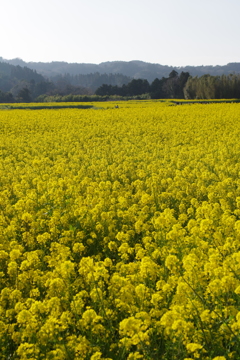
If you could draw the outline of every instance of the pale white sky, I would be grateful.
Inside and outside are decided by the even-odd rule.
[[[229,62],[240,62],[240,0],[104,0],[14,0],[1,2],[1,27],[0,56],[6,59],[10,59],[18,57],[26,61],[62,61],[82,63],[96,63],[119,60],[127,61],[134,60],[139,60],[166,65],[180,66],[189,65],[223,65]]]

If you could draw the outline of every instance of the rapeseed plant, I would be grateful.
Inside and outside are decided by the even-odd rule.
[[[0,354],[1,359],[36,360],[71,360],[125,360],[144,359],[186,360],[190,359],[219,360],[238,359],[240,355],[240,185],[239,104],[220,104],[173,106],[169,103],[145,101],[124,103],[116,110],[107,103],[104,109],[18,110],[0,111]]]

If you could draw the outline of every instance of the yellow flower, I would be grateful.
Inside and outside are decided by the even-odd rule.
[[[98,351],[96,352],[95,353],[95,354],[91,356],[90,360],[98,360],[102,359],[102,353]]]
[[[188,351],[193,353],[199,350],[203,349],[203,346],[199,344],[195,343],[190,343],[186,345],[186,347]]]

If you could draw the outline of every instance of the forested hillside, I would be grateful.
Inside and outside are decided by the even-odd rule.
[[[96,73],[72,75],[68,74],[59,74],[52,77],[48,78],[25,66],[15,65],[9,64],[4,62],[0,62],[0,102],[25,101],[27,102],[36,99],[42,95],[54,96],[56,95],[65,96],[70,94],[75,95],[90,95],[94,94],[94,91],[104,83],[114,86],[121,86],[130,82],[132,78],[121,74],[104,74]]]
[[[110,97],[127,98],[135,97],[140,98],[164,99],[168,98],[177,99],[224,99],[240,98],[240,64],[234,63],[225,66],[205,67],[187,67],[178,69],[189,69],[189,71],[177,71],[171,67],[157,64],[150,64],[139,61],[123,62],[119,61],[103,63],[98,65],[92,64],[70,64],[61,62],[43,63],[26,63],[20,59],[6,60],[0,57],[0,102],[59,101],[92,101],[91,95],[96,95],[95,100],[105,99]]]
[[[119,61],[105,62],[98,64],[74,63],[70,63],[59,61],[54,61],[49,63],[37,62],[25,62],[20,59],[7,60],[0,57],[0,61],[7,62],[13,65],[19,65],[23,67],[26,66],[49,78],[51,78],[57,75],[63,75],[68,74],[72,76],[78,75],[80,74],[85,75],[97,73],[102,74],[121,74],[132,78],[139,79],[139,78],[148,80],[148,82],[152,82],[156,78],[167,77],[172,70],[176,71],[179,73],[184,72],[188,72],[193,76],[201,76],[207,74],[214,76],[228,75],[232,73],[240,73],[240,63],[232,63],[222,66],[188,66],[180,67],[149,63],[141,61]]]
[[[26,67],[16,66],[6,63],[0,61],[0,101],[10,102],[14,99],[25,100],[30,100],[31,98],[35,98],[41,94],[49,91],[52,87],[51,83],[46,80],[42,75],[37,73],[36,70],[33,70]],[[32,97],[30,97],[30,92],[31,94]]]
[[[60,74],[50,78],[53,83],[54,83],[57,88],[61,88],[68,84],[77,87],[83,87],[89,89],[89,91],[94,91],[103,84],[107,84],[113,86],[121,86],[129,83],[132,79],[131,77],[123,75],[119,73],[112,74],[112,73],[108,74],[104,73],[103,75],[98,72],[94,72],[96,73],[82,74],[73,75],[67,74],[62,75]]]

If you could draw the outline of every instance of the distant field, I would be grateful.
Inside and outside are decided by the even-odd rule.
[[[192,359],[223,360],[240,359],[240,104],[228,103],[175,106],[172,101],[129,101],[122,102],[86,103],[92,108],[79,108],[86,105],[79,103],[21,104],[1,105],[0,118],[0,358],[4,360],[14,359],[21,360],[127,360],[143,359],[188,360]],[[8,111],[10,105],[25,108]]]
[[[239,99],[228,99],[194,100],[174,99],[170,99],[166,100],[162,99],[160,100],[144,100],[140,101],[132,100],[124,100],[104,101],[106,100],[91,102],[57,102],[31,103],[33,102],[27,103],[0,103],[0,110],[25,109],[33,110],[54,109],[86,109],[93,108],[97,109],[102,108],[106,108],[119,107],[119,103],[122,107],[129,107],[128,103],[132,105],[134,104],[141,103],[141,107],[142,105],[147,103],[151,106],[155,103],[163,103],[166,105],[174,105],[201,104],[226,103],[239,103],[240,101]]]

